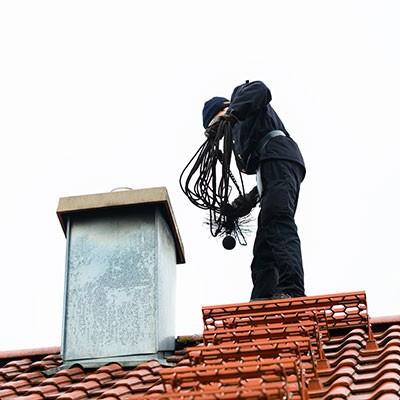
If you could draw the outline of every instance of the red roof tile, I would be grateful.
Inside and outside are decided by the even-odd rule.
[[[203,307],[204,330],[203,335],[204,342],[196,346],[187,338],[182,339],[185,349],[177,351],[168,361],[177,363],[175,367],[162,366],[158,360],[150,360],[135,367],[126,367],[116,363],[111,363],[96,369],[89,369],[77,365],[63,370],[59,348],[53,348],[11,352],[0,352],[0,399],[40,400],[44,399],[65,400],[89,399],[122,400],[149,399],[188,399],[192,400],[237,399],[350,399],[358,400],[383,399],[390,400],[400,398],[400,317],[369,318],[365,292],[350,293]]]

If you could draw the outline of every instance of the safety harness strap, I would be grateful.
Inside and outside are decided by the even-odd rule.
[[[261,154],[264,149],[273,138],[277,136],[286,136],[284,132],[280,130],[273,130],[269,132],[260,140],[260,142],[257,147],[256,153],[259,155]]]

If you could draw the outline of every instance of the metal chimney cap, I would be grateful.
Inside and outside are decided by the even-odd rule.
[[[185,263],[184,248],[176,222],[168,194],[166,187],[157,187],[157,188],[117,191],[95,194],[64,197],[60,198],[57,209],[57,215],[65,235],[68,217],[78,214],[91,211],[114,208],[119,209],[149,204],[160,205],[173,235],[177,254],[177,264]]]

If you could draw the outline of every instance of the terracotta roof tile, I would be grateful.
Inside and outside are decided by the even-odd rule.
[[[18,375],[18,379],[23,379],[29,382],[31,386],[37,385],[39,384],[46,379],[46,377],[43,372],[39,371],[34,371],[32,372],[28,372]]]
[[[5,388],[0,390],[0,398],[3,399],[7,399],[16,398],[17,394],[17,392],[11,388]]]
[[[112,377],[118,377],[125,374],[121,365],[115,362],[114,363],[108,364],[100,368],[96,371],[100,373],[103,372],[109,373]]]
[[[179,399],[183,400],[246,399],[319,399],[390,400],[400,398],[400,317],[388,317],[370,320],[365,292],[348,293],[269,301],[212,306],[202,308],[204,324],[203,342],[197,337],[180,337],[178,351],[167,360],[176,363],[175,367],[162,366],[158,360],[150,360],[134,367],[126,367],[114,362],[95,369],[84,368],[78,365],[63,369],[59,348],[52,348],[13,352],[0,352],[0,399],[43,400],[92,400]]]
[[[69,376],[65,375],[56,375],[51,377],[44,380],[41,384],[42,385],[52,385],[56,386],[60,391],[63,388],[70,386],[72,381],[71,380]]]
[[[57,372],[56,376],[61,376],[65,375],[69,377],[70,378],[72,382],[79,382],[86,377],[86,374],[83,368],[79,366],[75,366],[65,370],[61,370]]]
[[[118,398],[123,395],[127,395],[132,394],[132,392],[129,386],[125,385],[119,385],[115,387],[114,387],[106,392],[101,396],[100,395],[100,399],[107,397],[113,396],[116,398]],[[146,391],[148,388],[147,386],[147,389],[142,391]]]
[[[42,359],[42,360],[34,362],[30,365],[29,370],[41,370],[54,368],[58,367],[61,363],[61,359],[60,355],[53,355],[55,356],[50,356]]]
[[[17,394],[25,391],[32,387],[32,386],[27,380],[23,379],[17,379],[19,380],[14,380],[10,382],[6,383],[2,385],[2,389],[11,389]]]
[[[53,394],[58,392],[58,389],[56,385],[49,384],[47,385],[41,385],[34,387],[29,388],[26,392],[27,394],[31,394],[36,393],[44,396],[45,397],[48,395]]]
[[[89,381],[94,382],[96,382],[98,386],[103,386],[113,381],[113,378],[111,374],[107,372],[99,372],[99,370],[95,371],[97,372],[92,373],[84,378],[82,381],[84,383]]]
[[[74,391],[62,394],[59,394],[61,395],[56,398],[59,400],[81,400],[88,399],[88,396],[86,392],[82,390],[74,390]]]
[[[30,395],[19,396],[18,399],[21,400],[42,400],[46,398],[39,394],[28,394]]]
[[[128,377],[120,380],[118,381],[118,385],[124,385],[130,387],[130,389],[134,391],[136,386],[142,385],[142,381],[137,377],[135,376],[131,376],[133,377]]]

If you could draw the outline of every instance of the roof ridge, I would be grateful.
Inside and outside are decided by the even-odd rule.
[[[11,359],[31,357],[40,356],[44,355],[59,354],[61,350],[61,346],[54,346],[52,347],[48,347],[32,349],[9,350],[4,351],[0,351],[0,360],[7,359]]]

